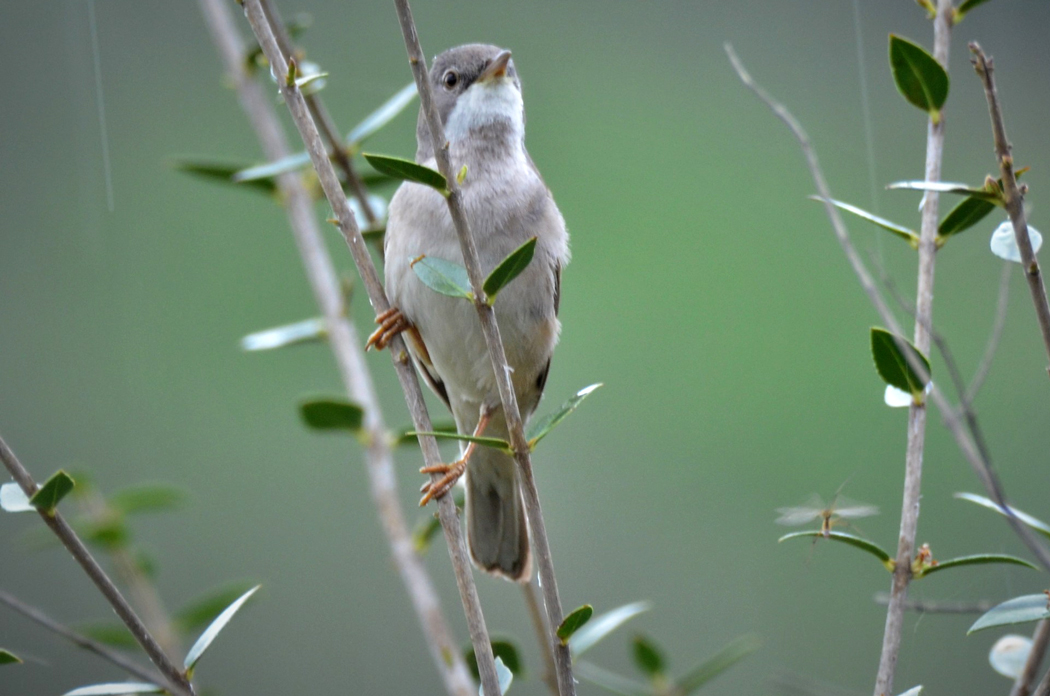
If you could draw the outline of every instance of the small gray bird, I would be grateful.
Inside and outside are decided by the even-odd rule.
[[[533,237],[537,238],[533,260],[498,296],[494,306],[522,416],[527,420],[540,401],[560,329],[558,315],[561,270],[569,261],[568,237],[562,216],[524,145],[524,110],[520,83],[510,52],[492,45],[472,44],[451,49],[435,57],[429,78],[448,142],[453,171],[467,168],[460,198],[478,249],[482,273],[489,274],[509,253]],[[459,243],[444,197],[429,187],[405,181],[391,200],[385,242],[386,284],[393,308],[377,318],[380,328],[368,341],[381,349],[396,332],[404,331],[418,370],[436,394],[451,408],[459,433],[508,438],[496,382],[475,308],[468,302],[438,294],[423,284],[411,269],[412,261],[422,255],[463,264]],[[445,493],[465,470],[467,535],[472,558],[479,568],[515,581],[527,582],[531,572],[528,531],[514,458],[496,450],[470,444],[456,462],[422,471],[445,474],[436,484],[425,484],[422,504]],[[423,113],[418,120],[416,162],[436,169],[429,130]]]

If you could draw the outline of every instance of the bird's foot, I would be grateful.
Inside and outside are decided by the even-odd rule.
[[[374,346],[378,350],[383,350],[396,335],[412,326],[397,307],[392,307],[376,316],[375,322],[380,327],[368,337],[365,347],[366,351]]]
[[[438,499],[445,495],[455,484],[465,471],[469,454],[449,464],[441,464],[430,466],[425,466],[420,469],[420,473],[431,474],[442,474],[442,478],[425,482],[419,491],[424,494],[419,503],[420,507],[424,506],[432,499]]]

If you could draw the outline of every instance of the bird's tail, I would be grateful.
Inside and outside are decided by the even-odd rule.
[[[468,463],[466,475],[466,497],[467,539],[472,559],[483,570],[517,582],[528,582],[531,575],[531,563],[528,530],[520,489],[516,463],[511,456],[491,448],[479,446],[474,451]]]

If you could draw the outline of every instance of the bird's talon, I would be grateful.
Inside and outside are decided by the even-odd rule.
[[[421,468],[420,473],[443,474],[440,479],[429,481],[424,484],[420,491],[424,494],[419,503],[420,507],[425,506],[430,500],[441,498],[451,489],[463,474],[466,468],[466,457],[449,464],[440,464]]]
[[[403,315],[397,307],[392,307],[376,316],[375,322],[380,327],[368,337],[365,347],[366,351],[373,347],[382,351],[396,335],[411,327],[410,323]]]

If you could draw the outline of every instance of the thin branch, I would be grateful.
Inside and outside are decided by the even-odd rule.
[[[961,602],[950,602],[915,600],[908,599],[904,603],[905,610],[920,613],[969,614],[982,614],[994,607],[995,603],[988,601],[973,602],[969,603]],[[880,592],[874,595],[874,602],[882,606],[888,606],[890,599],[890,593]]]
[[[965,401],[973,403],[989,371],[1000,342],[1006,319],[1009,301],[1009,292],[1011,272],[1011,262],[1004,261],[1001,273],[996,312],[993,327],[986,346],[985,352],[965,394]]]
[[[106,574],[62,515],[57,510],[50,514],[40,511],[40,517],[59,539],[100,591],[139,644],[175,692],[192,696],[195,692],[189,680],[171,661],[113,582]],[[0,459],[28,498],[39,490],[36,483],[2,438],[0,438]]]
[[[1050,620],[1044,619],[1039,621],[1033,634],[1032,645],[1027,659],[1020,675],[1019,674],[1009,696],[1029,696],[1032,691],[1032,686],[1035,681],[1040,665],[1050,643]]]
[[[1033,696],[1050,696],[1050,670],[1048,670],[1043,677],[1034,691]]]
[[[541,678],[554,696],[558,696],[557,671],[553,656],[550,650],[547,637],[548,629],[536,586],[531,582],[521,584],[531,622],[535,631],[544,663],[544,671]]]
[[[157,683],[162,680],[159,674],[143,667],[121,654],[94,640],[74,631],[66,626],[52,619],[38,609],[25,603],[3,590],[0,590],[0,602],[47,629],[66,639],[81,648],[93,653],[119,667],[130,675],[149,683]]]
[[[284,192],[292,225],[311,286],[327,320],[331,346],[346,387],[365,412],[365,427],[368,432],[368,470],[374,499],[400,573],[426,635],[432,657],[450,694],[469,696],[476,692],[443,616],[434,588],[415,551],[397,499],[392,459],[375,392],[356,333],[346,319],[344,301],[335,272],[317,226],[310,197],[294,175],[283,175],[279,180]],[[301,92],[281,82],[281,92],[306,146],[374,309],[381,312],[390,306],[353,215]],[[224,0],[201,0],[202,8],[228,71],[235,77],[241,102],[271,160],[286,155],[289,150],[269,98],[241,69],[243,48]],[[471,638],[482,674],[491,674],[485,694],[498,696],[494,661],[454,502],[447,496],[438,503],[438,515],[444,531]],[[395,337],[390,354],[417,432],[432,430],[421,391],[402,338]],[[286,74],[288,65],[258,0],[247,0],[243,5],[254,34],[277,76]],[[435,438],[419,437],[424,460],[429,466],[441,461]]]
[[[1018,186],[1014,170],[1010,144],[1007,138],[994,79],[992,59],[987,57],[976,42],[970,42],[969,47],[974,57],[972,61],[984,87],[988,104],[993,133],[995,153],[1000,170],[1006,209],[1013,226],[1017,246],[1020,252],[1022,265],[1035,307],[1038,322],[1045,348],[1050,357],[1050,311],[1039,265],[1034,253],[1029,235],[1023,203],[1024,188]]]
[[[487,302],[483,288],[484,280],[474,239],[460,201],[460,192],[451,164],[443,126],[431,94],[426,62],[407,0],[394,0],[411,67],[420,97],[422,112],[427,122],[439,171],[446,178],[449,194],[446,199],[452,221],[456,230],[465,266],[474,294],[474,302],[485,339],[500,397],[512,447],[521,477],[523,497],[537,561],[538,573],[548,620],[548,634],[556,665],[560,696],[574,696],[575,689],[569,648],[556,637],[556,629],[564,619],[547,536],[531,462],[530,449],[524,434],[524,428],[511,378],[511,373],[493,308]]]

